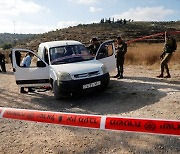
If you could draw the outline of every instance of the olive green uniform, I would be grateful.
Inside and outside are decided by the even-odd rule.
[[[116,61],[116,65],[118,73],[117,76],[120,76],[122,78],[123,77],[124,67],[123,68],[124,63],[125,55],[127,51],[127,45],[124,41],[120,44],[118,44],[116,48],[117,52],[116,56],[117,60]]]
[[[170,60],[174,51],[174,49],[172,47],[172,39],[168,39],[165,44],[164,47],[164,49],[160,57],[161,59],[161,74],[163,77],[164,69],[166,69],[166,71],[169,77],[170,77],[169,68],[168,67],[168,63]]]

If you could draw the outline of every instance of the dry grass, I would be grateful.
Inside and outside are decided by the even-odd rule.
[[[160,60],[159,57],[163,49],[163,43],[133,43],[128,46],[128,51],[126,55],[126,64],[131,65],[144,65],[152,67],[159,67]],[[180,69],[180,42],[178,42],[177,45],[179,47],[173,55],[173,57],[170,62],[170,67],[172,67],[176,69]]]
[[[160,61],[159,57],[162,51],[163,47],[163,43],[133,43],[129,45],[128,46],[128,51],[126,55],[125,63],[128,65],[143,65],[148,66],[152,68],[159,68],[160,62]],[[178,47],[175,53],[174,53],[172,58],[169,64],[170,68],[176,69],[180,69],[180,43],[179,41],[177,45]],[[5,54],[6,58],[6,62],[10,62],[9,56],[10,51],[6,50],[8,51],[1,51]]]

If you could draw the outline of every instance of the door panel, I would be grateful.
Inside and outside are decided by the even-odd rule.
[[[98,50],[96,55],[96,59],[102,62],[107,68],[109,72],[111,72],[115,70],[116,69],[116,65],[115,50],[114,41],[112,40],[108,41],[107,41],[101,44]]]
[[[32,87],[38,86],[42,86],[49,85],[49,67],[46,62],[45,62],[40,58],[32,51],[24,49],[13,49],[13,53],[12,51],[13,57],[13,68],[16,81],[17,85],[21,86],[22,87],[29,87],[34,86]],[[23,67],[21,63],[22,63],[24,57],[29,53],[33,53],[34,56],[32,56],[31,63],[32,64],[28,67]],[[40,63],[45,65],[37,66],[37,62],[40,61],[42,62]]]

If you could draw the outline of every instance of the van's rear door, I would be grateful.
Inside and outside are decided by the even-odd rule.
[[[50,85],[49,82],[49,66],[46,62],[36,55],[33,51],[25,49],[13,49],[12,52],[13,65],[13,69],[15,77],[16,83],[21,87],[30,87],[45,86]],[[23,59],[29,52],[34,54],[32,58],[30,67],[25,67],[21,66],[21,63]]]

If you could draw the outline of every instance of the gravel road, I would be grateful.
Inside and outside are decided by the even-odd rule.
[[[77,98],[65,99],[58,101],[55,100],[51,91],[30,93],[28,94],[20,94],[11,69],[9,63],[7,66],[8,73],[0,73],[0,107],[8,107],[49,111],[75,113],[80,113],[102,115],[109,115],[125,117],[144,118],[163,119],[180,120],[180,77],[179,70],[171,70],[172,74],[172,79],[157,79],[155,76],[159,74],[159,70],[153,70],[146,67],[138,66],[125,66],[125,78],[121,80],[111,79],[109,87],[104,91]],[[117,154],[121,153],[125,154],[154,153],[171,153],[176,154],[180,153],[180,136],[175,136],[155,135],[149,134],[115,131],[96,130],[90,129],[68,127],[64,126],[14,120],[4,119],[0,119],[0,154],[18,153],[31,154],[51,153],[68,154],[75,153],[79,154],[82,153],[91,154],[100,153]]]

